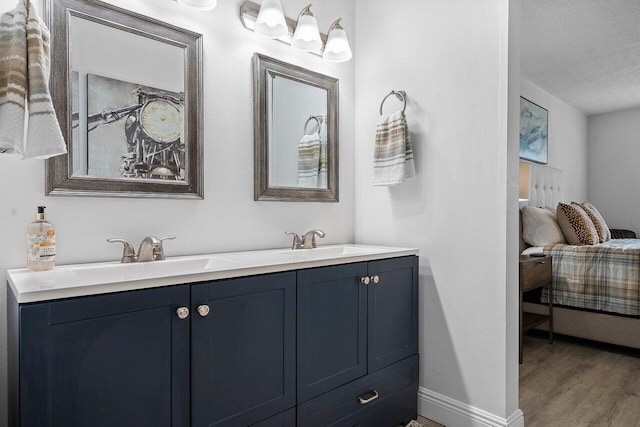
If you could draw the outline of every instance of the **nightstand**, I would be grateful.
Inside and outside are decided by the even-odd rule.
[[[548,255],[541,257],[535,257],[527,255],[521,255],[519,259],[519,282],[520,292],[519,305],[520,321],[519,360],[522,364],[523,356],[523,333],[544,323],[549,321],[549,342],[553,344],[553,297],[552,274],[552,257]],[[543,287],[548,287],[549,293],[549,301],[548,314],[540,314],[527,312],[523,312],[523,293]]]

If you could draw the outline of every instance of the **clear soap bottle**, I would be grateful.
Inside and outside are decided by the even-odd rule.
[[[36,220],[27,226],[27,266],[30,271],[41,271],[54,269],[55,264],[55,257],[56,251],[54,226],[50,222],[46,221],[45,206],[39,206],[38,211],[35,216]]]

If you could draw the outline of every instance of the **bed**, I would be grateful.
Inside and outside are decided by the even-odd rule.
[[[520,246],[520,253],[542,252],[553,255],[554,310],[554,331],[558,333],[613,344],[640,349],[640,239],[618,239],[592,246],[580,246],[557,243],[539,247],[529,247],[522,238],[522,223],[521,221]],[[544,207],[555,207],[562,198],[562,171],[544,165],[532,165],[529,206]],[[544,314],[547,309],[548,294],[544,292],[533,301],[525,302],[524,310]],[[630,236],[633,232],[622,232],[615,236]]]

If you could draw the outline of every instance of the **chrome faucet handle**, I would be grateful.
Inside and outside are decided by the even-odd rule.
[[[123,250],[123,254],[121,259],[121,263],[129,263],[136,262],[137,258],[133,246],[127,241],[123,239],[109,238],[106,242],[113,243],[123,243],[124,247]]]
[[[173,235],[169,236],[163,237],[159,239],[160,244],[154,248],[153,252],[153,256],[154,260],[165,260],[164,250],[163,247],[163,243],[161,243],[165,240],[172,240],[176,239],[176,235]]]
[[[291,249],[293,250],[302,249],[303,247],[302,240],[300,236],[296,233],[292,232],[285,232],[286,235],[291,235],[293,236],[293,240]]]
[[[326,234],[321,230],[316,229],[306,232],[302,238],[302,245],[304,249],[311,249],[317,247],[316,240],[316,235],[321,238],[324,238]]]

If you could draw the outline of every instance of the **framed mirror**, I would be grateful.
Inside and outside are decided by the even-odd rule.
[[[203,198],[202,66],[202,35],[183,29],[96,0],[45,0],[45,16],[51,32],[51,49],[52,55],[50,88],[53,101],[68,149],[68,155],[55,157],[46,161],[46,194],[131,197]]]
[[[313,202],[338,202],[338,79],[327,76],[255,53],[254,60],[254,200]]]

